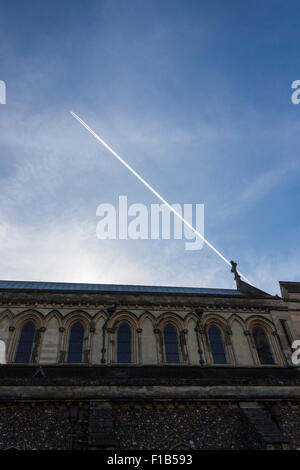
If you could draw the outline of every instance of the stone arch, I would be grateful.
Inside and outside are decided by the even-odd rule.
[[[86,312],[83,310],[77,309],[70,312],[64,317],[63,322],[63,327],[67,328],[69,327],[72,322],[73,324],[74,319],[81,321],[87,326],[89,325],[91,320],[91,316]]]
[[[138,328],[138,319],[135,313],[132,312],[127,310],[123,310],[114,314],[112,318],[110,319],[108,323],[108,327],[114,329],[118,327],[118,324],[124,321],[129,323],[132,328]]]
[[[259,325],[266,329],[267,329],[267,331],[271,333],[275,330],[275,326],[274,323],[267,318],[262,316],[257,315],[253,315],[249,317],[248,317],[246,321],[246,326],[248,330],[249,330],[255,326],[255,325]]]
[[[20,327],[20,325],[25,323],[26,322],[31,320],[35,323],[37,328],[40,328],[44,326],[44,318],[42,314],[38,311],[33,309],[27,309],[17,314],[15,318],[16,319],[15,324],[16,328]]]
[[[64,321],[62,314],[57,310],[51,310],[44,318],[46,328],[48,323],[48,322],[52,320],[52,318],[56,317],[59,326],[60,328],[63,324],[63,319]]]
[[[93,323],[95,324],[99,321],[98,320],[102,318],[104,320],[105,320],[109,317],[108,316],[107,312],[103,309],[103,310],[98,311],[92,318]]]
[[[214,324],[223,330],[226,331],[227,323],[226,319],[221,316],[214,313],[212,314],[208,314],[204,316],[202,321],[204,329],[205,328],[206,329],[212,324]]]
[[[184,441],[180,441],[175,443],[170,447],[170,450],[194,450],[194,447],[193,447],[188,443]]]
[[[220,332],[226,356],[227,363],[230,364],[234,363],[234,360],[232,348],[230,336],[231,335],[231,331],[228,327],[226,320],[222,317],[216,314],[209,314],[204,317],[203,322],[203,327],[205,339],[205,355],[208,363],[215,366],[218,365],[214,363],[209,336],[209,329],[212,325],[218,328]]]
[[[67,358],[67,354],[69,345],[69,341],[71,329],[77,322],[83,325],[84,331],[83,350],[83,354],[82,363],[88,363],[90,354],[89,343],[90,334],[89,336],[90,316],[85,312],[80,310],[76,310],[71,312],[65,317],[63,327],[59,329],[63,334],[60,343],[60,355],[59,362],[66,362]]]
[[[184,324],[183,320],[178,314],[173,312],[168,311],[163,313],[158,317],[157,321],[157,325],[159,328],[163,328],[167,323],[171,323],[172,324],[177,328],[179,332],[184,329]]]
[[[8,353],[8,362],[14,362],[14,360],[22,328],[26,323],[31,322],[34,324],[36,331],[33,344],[31,358],[31,362],[35,363],[39,361],[40,348],[41,344],[42,336],[45,330],[44,323],[44,319],[40,312],[32,309],[28,309],[23,311],[16,315],[15,319],[15,323],[14,330],[12,336]]]
[[[153,324],[154,325],[157,321],[155,316],[150,312],[148,311],[144,311],[140,317],[139,316],[138,322],[138,326],[139,328],[143,328],[143,324],[146,319],[148,318]]]
[[[164,337],[164,330],[167,325],[171,325],[176,329],[178,342],[179,358],[180,363],[188,363],[188,354],[186,341],[186,337],[187,331],[184,327],[183,320],[178,314],[171,312],[164,312],[158,319],[157,325],[154,331],[157,333],[157,340],[159,348],[160,361],[165,364],[166,358],[165,344]]]
[[[240,323],[244,330],[246,329],[246,324],[245,319],[242,318],[239,314],[235,313],[234,313],[228,318],[227,322],[230,328],[234,320],[241,322]]]
[[[192,319],[197,323],[199,320],[198,316],[193,312],[195,311],[190,311],[189,313],[188,311],[183,319],[183,327],[186,328],[187,328],[187,326],[188,322]]]
[[[129,325],[131,332],[131,349],[132,363],[139,363],[138,358],[139,354],[138,347],[138,337],[137,339],[138,331],[138,321],[137,317],[133,312],[127,311],[120,311],[114,315],[112,319],[108,322],[108,326],[109,344],[110,344],[109,351],[109,355],[112,363],[117,363],[117,334],[118,328],[121,324],[125,323]]]
[[[274,365],[282,365],[286,364],[285,358],[281,349],[276,330],[274,323],[265,317],[254,315],[247,319],[246,326],[247,324],[247,334],[250,339],[254,357],[255,359],[256,365],[263,366],[260,361],[252,333],[253,329],[257,326],[261,327],[265,332],[269,345],[274,361]]]
[[[7,317],[9,322],[10,327],[11,326],[14,326],[15,322],[15,317],[11,311],[12,310],[6,309],[4,311],[0,313],[0,323],[1,321],[1,320]]]

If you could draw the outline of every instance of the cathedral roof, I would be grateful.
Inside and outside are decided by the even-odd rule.
[[[252,296],[247,293],[240,290],[232,289],[187,287],[159,286],[129,285],[107,284],[70,283],[60,282],[48,282],[26,281],[14,281],[0,280],[0,290],[11,290],[34,291],[45,291],[92,292],[106,292],[151,293],[180,294],[185,294],[231,296]]]

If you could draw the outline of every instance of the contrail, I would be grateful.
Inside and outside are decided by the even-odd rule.
[[[108,150],[133,174],[162,202],[188,227],[200,238],[202,239],[204,243],[208,246],[226,263],[231,267],[232,266],[229,260],[222,255],[209,241],[205,239],[203,235],[194,228],[188,221],[183,218],[181,214],[176,211],[152,186],[143,179],[131,166],[102,139],[77,115],[71,111],[71,115],[75,118]],[[241,272],[237,271],[239,275],[245,279],[247,283],[252,284]]]

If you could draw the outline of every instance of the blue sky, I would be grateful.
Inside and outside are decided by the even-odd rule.
[[[114,240],[99,241],[96,237],[96,208],[101,202],[116,203],[119,195],[127,195],[129,203],[140,202],[149,205],[158,201],[72,118],[69,111],[73,110],[109,143],[171,203],[205,203],[205,236],[229,259],[235,259],[240,269],[255,285],[272,293],[278,293],[278,280],[300,280],[300,226],[299,215],[300,197],[299,180],[300,106],[291,103],[291,83],[300,78],[299,59],[300,6],[298,2],[269,0],[255,1],[110,0],[62,1],[1,1],[0,6],[0,77],[7,85],[7,105],[0,105],[0,278],[7,279],[235,287],[230,268],[207,247],[195,252],[184,250],[184,241]]]

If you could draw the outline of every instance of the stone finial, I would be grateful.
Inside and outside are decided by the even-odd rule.
[[[236,282],[237,286],[237,288],[239,288],[240,282],[241,281],[240,276],[237,270],[237,263],[232,260],[230,262],[232,267],[231,270],[231,271],[234,275],[234,278]]]
[[[230,262],[232,267],[231,272],[234,273],[235,277],[235,281],[237,278],[240,279],[240,275],[238,274],[237,267],[237,263],[232,260]]]

